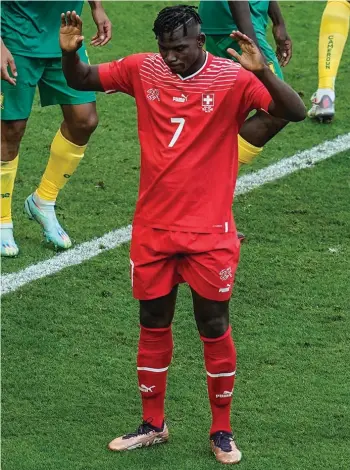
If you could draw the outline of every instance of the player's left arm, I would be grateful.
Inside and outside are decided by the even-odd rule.
[[[296,92],[288,85],[277,77],[264,62],[263,58],[259,50],[251,39],[239,32],[235,31],[230,36],[235,40],[237,40],[242,51],[241,55],[229,47],[228,51],[245,69],[253,73],[256,78],[252,77],[251,83],[247,88],[245,99],[247,110],[261,108],[266,109],[272,115],[290,121],[298,122],[306,118],[306,109],[304,103]]]
[[[277,1],[270,1],[268,12],[270,18],[271,18],[273,25],[272,31],[273,33],[276,45],[276,55],[281,66],[285,67],[289,62],[292,56],[292,42],[290,37],[287,32],[286,25],[281,11],[279,5]]]
[[[112,24],[107,15],[102,5],[102,1],[89,1],[92,17],[97,27],[97,33],[93,36],[90,44],[94,46],[103,46],[111,40],[112,36]]]

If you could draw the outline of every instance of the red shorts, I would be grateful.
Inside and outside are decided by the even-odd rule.
[[[208,299],[218,301],[228,300],[231,296],[235,273],[239,262],[240,244],[236,232],[222,233],[199,233],[170,231],[140,226],[134,226],[132,233],[130,256],[131,278],[134,298],[141,300],[149,300],[161,297],[169,294],[173,287],[179,283],[186,282],[201,296]]]

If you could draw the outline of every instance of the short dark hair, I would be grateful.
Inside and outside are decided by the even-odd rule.
[[[192,22],[195,24],[201,24],[202,22],[200,17],[196,11],[197,7],[196,6],[182,5],[177,5],[175,6],[167,7],[161,10],[158,15],[154,23],[153,31],[155,34],[156,38],[160,37],[161,39],[165,33],[169,33],[170,37],[175,30],[182,25],[184,32],[184,36],[188,35],[187,34],[187,28]]]

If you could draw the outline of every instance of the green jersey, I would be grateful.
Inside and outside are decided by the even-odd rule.
[[[80,15],[82,11],[84,2],[83,0],[69,1],[1,1],[1,36],[6,46],[12,53],[28,57],[47,58],[61,57],[61,51],[59,44],[60,15],[68,10],[72,11],[74,10]]]
[[[201,1],[199,7],[199,14],[202,20],[202,31],[209,35],[223,35],[230,34],[233,30],[237,30],[238,28],[233,19],[229,6],[228,1]],[[265,33],[268,22],[268,10],[270,1],[260,0],[249,0],[249,6],[251,13],[251,18],[255,32]]]

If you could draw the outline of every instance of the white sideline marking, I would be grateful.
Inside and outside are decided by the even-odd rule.
[[[1,295],[15,291],[22,286],[30,282],[56,273],[67,267],[79,264],[106,251],[117,247],[123,243],[130,241],[131,233],[131,225],[112,231],[99,238],[83,243],[63,253],[57,255],[49,259],[30,266],[18,272],[7,274],[2,277]],[[312,167],[316,162],[324,160],[344,151],[350,149],[350,133],[348,133],[304,151],[298,152],[294,156],[283,159],[276,163],[258,171],[238,178],[235,195],[237,196],[248,192],[268,182],[274,181],[301,169]]]
[[[56,273],[67,267],[80,264],[85,261],[103,252],[114,248],[130,240],[131,234],[131,225],[117,230],[109,232],[101,237],[81,244],[72,249],[59,254],[49,259],[30,266],[20,271],[2,276],[1,295],[17,290],[20,287],[30,282]]]
[[[348,133],[337,137],[333,140],[327,141],[308,150],[297,152],[294,156],[283,159],[276,163],[253,173],[242,176],[238,179],[235,194],[237,196],[248,192],[268,182],[274,181],[299,170],[311,167],[318,162],[329,158],[337,154],[350,149],[350,133]]]

